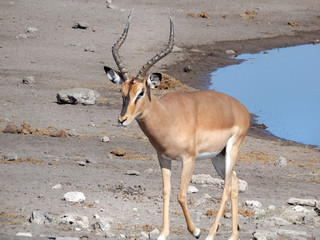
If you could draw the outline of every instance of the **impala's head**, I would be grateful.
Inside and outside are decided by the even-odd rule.
[[[132,15],[132,11],[128,18],[124,31],[119,39],[112,48],[112,53],[115,61],[119,69],[119,72],[113,69],[105,66],[104,69],[108,77],[113,83],[117,84],[121,84],[121,90],[123,102],[122,110],[118,119],[119,124],[125,126],[129,125],[135,118],[140,117],[147,105],[151,100],[151,90],[159,85],[163,76],[159,73],[153,73],[147,76],[149,69],[157,62],[163,58],[172,51],[174,42],[174,31],[173,24],[170,12],[169,11],[170,23],[170,34],[168,43],[165,49],[150,60],[142,67],[136,77],[129,78],[128,73],[118,52],[126,37],[128,32],[130,21]]]

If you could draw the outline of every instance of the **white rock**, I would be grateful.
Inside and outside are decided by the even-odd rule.
[[[15,235],[17,236],[26,237],[32,237],[32,234],[28,232],[19,232]]]
[[[145,232],[141,232],[141,236],[145,239],[149,239],[149,235]]]
[[[132,175],[139,176],[140,174],[140,172],[135,170],[128,170],[126,173],[126,175]]]
[[[75,129],[71,129],[68,133],[69,136],[74,137],[78,137],[79,135],[76,131]]]
[[[160,231],[157,229],[155,229],[150,232],[149,233],[149,238],[150,240],[154,240],[158,238],[157,237],[160,235]]]
[[[245,200],[245,205],[251,208],[261,208],[262,206],[262,205],[259,201],[247,200],[246,202]]]
[[[293,237],[296,236],[302,236],[306,237],[310,236],[304,231],[287,230],[285,229],[278,229],[277,232],[278,235],[285,236]]]
[[[188,189],[188,193],[197,193],[199,191],[196,187],[192,186],[189,186]]]
[[[223,180],[219,178],[214,178],[207,174],[198,174],[192,176],[191,182],[195,184],[201,184],[205,186],[208,185],[212,185],[222,189],[224,188],[224,180]],[[246,181],[239,179],[239,192],[243,192],[247,191],[248,187],[248,185]]]
[[[29,33],[33,33],[38,32],[38,29],[34,27],[28,27],[27,31],[25,32]]]
[[[287,165],[287,161],[286,158],[281,156],[282,157],[278,158],[274,164],[276,166],[281,167],[285,167]]]
[[[277,234],[273,231],[261,230],[256,230],[253,235],[255,240],[264,240],[275,239],[277,238]]]
[[[86,163],[95,164],[99,163],[94,159],[92,158],[87,158],[85,159]]]
[[[79,161],[76,163],[80,166],[86,166],[86,162],[84,161]]]
[[[100,95],[97,91],[85,88],[76,88],[72,89],[62,90],[57,93],[56,97],[59,104],[77,104],[79,103],[85,105],[91,105],[95,104],[97,99]]]
[[[269,205],[267,209],[270,211],[274,211],[275,210],[275,206],[273,205]]]
[[[91,45],[88,46],[83,49],[86,51],[91,52],[95,52],[96,51],[96,47],[95,46],[91,44]]]
[[[305,206],[316,207],[318,203],[319,205],[320,203],[320,201],[319,201],[315,199],[301,199],[295,198],[291,198],[287,200],[287,203],[291,205],[298,205]]]
[[[60,217],[60,223],[65,224],[69,224],[76,228],[77,227],[81,227],[79,228],[85,229],[89,228],[89,219],[85,216],[80,215],[72,213],[67,213]]]
[[[39,224],[39,225],[48,223],[52,222],[53,218],[52,216],[48,214],[41,211],[33,211],[29,220],[32,223]]]
[[[20,34],[17,36],[15,37],[18,38],[26,39],[29,37],[25,34]]]
[[[33,76],[27,76],[29,77],[25,77],[22,79],[22,83],[27,84],[31,84],[35,83],[35,77]]]
[[[115,10],[119,9],[119,7],[111,3],[107,3],[107,8]]]
[[[90,25],[86,22],[78,22],[77,24],[76,22],[72,28],[79,29],[87,29],[89,26]]]
[[[81,240],[79,238],[75,237],[56,237],[55,240]]]
[[[109,223],[109,219],[107,218],[100,218],[98,222],[96,223],[101,230],[106,232],[110,230],[111,229],[111,225]]]
[[[239,179],[239,192],[242,193],[247,191],[248,189],[248,183],[246,181]]]
[[[11,161],[15,161],[19,158],[18,157],[16,153],[9,153],[7,154],[6,154],[3,156],[4,160]]]
[[[226,50],[226,54],[228,55],[232,55],[236,54],[236,51],[232,50]]]
[[[104,136],[101,138],[101,142],[105,142],[106,143],[110,141],[110,140],[108,136]]]
[[[209,185],[214,185],[220,188],[223,188],[224,184],[224,181],[222,179],[214,178],[207,174],[200,174],[196,175],[193,175],[192,178],[191,182],[196,184]]]
[[[83,193],[82,192],[78,192],[74,191],[76,192],[68,192],[65,194],[64,195],[63,199],[69,202],[72,202],[83,203],[85,200],[86,199]]]
[[[269,220],[273,221],[276,226],[283,226],[290,225],[292,224],[288,221],[280,217],[274,217]]]
[[[57,184],[53,186],[52,189],[61,189],[62,187],[62,185],[61,184]]]

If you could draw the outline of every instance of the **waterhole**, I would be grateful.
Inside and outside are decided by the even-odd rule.
[[[320,45],[302,45],[298,46],[270,50],[255,54],[242,54],[235,58],[244,60],[241,64],[229,66],[212,72],[209,89],[223,92],[234,97],[247,107],[250,112],[258,116],[257,121],[266,125],[269,132],[276,136],[286,139],[306,144],[320,145]]]

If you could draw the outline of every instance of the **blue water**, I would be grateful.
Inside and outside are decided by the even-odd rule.
[[[243,54],[236,58],[246,60],[240,64],[219,69],[211,74],[211,84],[209,88],[218,91],[226,93],[234,97],[244,104],[250,112],[258,115],[258,122],[263,123],[268,127],[268,131],[277,136],[283,138],[306,144],[320,145],[320,45],[302,45],[300,46],[276,49],[255,54]]]

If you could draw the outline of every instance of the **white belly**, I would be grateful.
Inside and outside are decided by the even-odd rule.
[[[198,160],[211,159],[217,156],[221,151],[217,151],[219,152],[207,152],[198,154],[195,159]],[[164,159],[168,160],[172,160],[174,159],[172,159],[168,157],[164,154],[163,154],[160,156]],[[174,160],[177,160],[183,160],[179,157]]]

